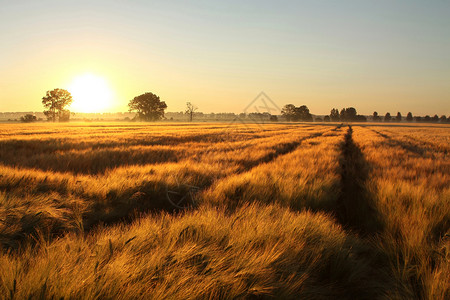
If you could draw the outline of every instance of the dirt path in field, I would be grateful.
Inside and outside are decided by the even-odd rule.
[[[342,157],[340,162],[341,178],[341,193],[338,200],[337,215],[338,221],[347,228],[364,236],[369,235],[382,230],[382,223],[381,216],[375,208],[372,197],[366,189],[365,184],[368,179],[369,173],[369,167],[360,148],[354,142],[352,136],[353,130],[350,124],[342,146]]]

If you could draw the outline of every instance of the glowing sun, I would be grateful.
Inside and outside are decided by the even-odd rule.
[[[113,99],[113,93],[108,84],[103,78],[90,74],[86,74],[75,78],[69,87],[68,91],[70,92],[73,98],[73,102],[71,106],[71,109],[76,112],[83,112],[87,113],[98,112],[103,112],[111,108]]]

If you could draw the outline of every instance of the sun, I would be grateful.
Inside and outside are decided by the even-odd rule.
[[[113,103],[113,93],[106,80],[101,77],[91,74],[86,74],[75,78],[68,88],[68,90],[71,94],[73,98],[73,102],[71,106],[71,109],[76,112],[92,113],[97,112],[104,112],[111,108]]]

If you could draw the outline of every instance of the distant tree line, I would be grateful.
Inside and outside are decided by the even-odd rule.
[[[359,115],[354,107],[341,108],[340,112],[337,108],[332,108],[329,115],[314,118],[309,109],[306,105],[296,106],[293,104],[286,104],[281,111],[281,115],[287,122],[296,122],[300,121],[305,122],[317,121],[334,122],[365,122],[369,120],[365,115]],[[160,97],[153,93],[147,92],[132,99],[129,103],[129,112],[137,112],[133,120],[152,121],[163,119],[167,106],[165,102],[160,100]],[[53,122],[58,121],[60,122],[69,121],[70,117],[70,112],[67,108],[73,101],[71,94],[66,90],[57,88],[46,93],[42,100],[45,109],[44,113],[48,120]],[[370,121],[377,122],[403,122],[446,123],[450,123],[450,115],[448,118],[443,114],[440,118],[437,114],[432,117],[428,115],[424,116],[413,116],[410,111],[404,119],[400,112],[394,117],[388,112],[382,117],[375,111],[372,116]],[[246,119],[254,121],[270,121],[274,122],[278,121],[278,117],[267,112],[259,113],[242,113],[238,115],[232,113],[212,114],[219,116],[225,115],[232,118]],[[204,114],[195,112],[198,108],[190,102],[187,102],[184,114],[188,115],[190,121],[193,121],[194,115],[202,115]],[[37,118],[29,113],[19,119],[23,122],[35,122]]]
[[[389,112],[387,112],[383,118],[379,116],[377,112],[375,110],[372,117],[372,121],[377,122],[402,122],[404,121],[409,122],[413,122],[436,123],[446,123],[450,122],[450,117],[448,118],[444,115],[443,114],[440,118],[437,114],[432,117],[428,115],[424,116],[413,116],[411,112],[408,112],[408,113],[404,119],[400,112],[397,112],[397,115],[393,118]]]
[[[354,107],[349,107],[347,108],[342,108],[340,111],[336,108],[331,109],[330,114],[323,117],[315,117],[314,120],[319,122],[323,121],[328,122],[365,122],[369,121],[378,122],[404,122],[402,121],[411,122],[438,123],[450,123],[450,115],[448,118],[443,114],[440,118],[437,114],[432,117],[428,115],[424,117],[420,116],[413,116],[410,111],[405,118],[404,118],[399,111],[394,118],[388,111],[383,118],[376,112],[374,112],[370,121],[367,116],[359,115]],[[287,104],[282,108],[281,114],[287,122],[294,121],[313,121],[313,117],[310,112],[307,106],[303,105],[298,107],[292,104]]]

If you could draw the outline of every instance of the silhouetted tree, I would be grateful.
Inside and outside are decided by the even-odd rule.
[[[186,109],[185,113],[189,115],[190,121],[191,122],[192,122],[194,113],[198,108],[199,107],[194,106],[191,102],[187,102],[186,105]]]
[[[134,98],[134,99],[129,101],[129,112],[136,111],[139,119],[146,121],[153,121],[158,120],[164,117],[164,111],[167,107],[166,103],[160,100],[159,96],[156,95],[150,92],[148,92]]]
[[[398,112],[396,116],[396,120],[397,122],[401,122],[402,120],[402,116],[400,112]]]
[[[384,122],[390,122],[392,118],[389,112],[387,112],[384,118]]]
[[[447,122],[448,119],[447,118],[445,115],[442,115],[440,118],[440,122],[443,123]]]
[[[324,121],[326,122],[330,122],[330,116],[326,115],[325,117],[324,115]]]
[[[374,122],[378,122],[382,120],[381,119],[377,112],[375,111],[373,114],[373,120]]]
[[[338,109],[334,108],[333,108],[330,113],[330,117],[331,121],[336,122],[340,121],[340,117]]]
[[[297,107],[295,109],[296,114],[300,120],[305,121],[313,121],[313,118],[307,106],[305,105],[301,105],[303,106]]]
[[[406,119],[408,122],[412,122],[413,121],[413,117],[411,112],[408,112]]]
[[[414,118],[416,122],[422,122],[422,117],[418,116],[415,116]]]
[[[432,122],[433,122],[437,123],[439,120],[439,118],[437,114],[435,114],[432,118]]]
[[[262,113],[258,112],[253,112],[248,114],[249,119],[256,122],[265,121],[269,121],[271,116],[270,113],[266,112]]]
[[[283,107],[283,108],[281,112],[284,117],[285,117],[287,121],[312,121],[313,119],[307,106],[303,105],[299,107],[296,107],[292,104],[288,104]]]
[[[355,121],[358,122],[367,122],[367,117],[363,115],[357,115]]]
[[[423,119],[424,122],[431,122],[431,117],[428,115],[426,115]]]
[[[356,109],[352,107],[348,107],[350,108],[343,108],[340,113],[340,120],[343,121],[356,121],[357,117],[356,118],[357,114]]]
[[[282,109],[281,114],[285,117],[287,121],[297,121],[295,120],[296,116],[296,109],[295,105],[291,104],[286,104]]]
[[[323,119],[321,117],[317,117],[313,120],[316,122],[323,122]]]
[[[269,120],[272,122],[278,122],[278,117],[275,115],[271,115]]]
[[[41,99],[45,109],[44,113],[47,117],[48,120],[55,122],[58,117],[59,122],[70,118],[70,112],[65,108],[72,103],[73,100],[71,94],[66,90],[57,88],[51,91],[47,91],[45,96]]]
[[[31,114],[25,114],[27,115],[23,116],[20,118],[21,122],[28,123],[34,122],[38,120],[37,119],[36,116],[35,116]]]

